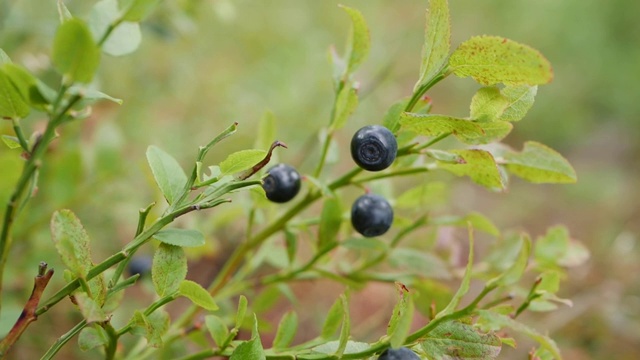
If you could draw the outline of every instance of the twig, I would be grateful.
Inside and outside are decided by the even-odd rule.
[[[33,290],[29,299],[25,305],[23,311],[10,331],[4,339],[0,343],[0,359],[4,357],[9,350],[31,323],[37,320],[36,310],[40,301],[42,295],[50,280],[54,273],[54,269],[47,270],[47,263],[41,262],[39,265],[38,274],[34,279],[34,285]]]

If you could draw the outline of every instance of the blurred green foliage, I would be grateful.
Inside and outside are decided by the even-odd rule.
[[[103,55],[97,80],[105,93],[125,100],[123,105],[104,102],[94,107],[91,118],[65,126],[62,140],[54,144],[40,178],[39,194],[28,206],[16,227],[13,266],[8,269],[6,289],[14,295],[6,300],[0,327],[3,333],[14,320],[30,290],[26,286],[43,255],[52,267],[62,269],[59,257],[37,251],[51,247],[48,223],[54,209],[70,208],[81,217],[91,236],[94,257],[100,259],[121,247],[135,230],[136,210],[158,197],[145,161],[145,148],[157,144],[184,163],[194,157],[198,147],[234,121],[240,122],[238,134],[209,155],[212,163],[222,161],[229,152],[253,146],[258,122],[268,108],[277,118],[277,138],[294,150],[278,152],[281,159],[311,173],[320,150],[314,134],[328,123],[332,98],[331,70],[327,50],[334,43],[339,50],[349,23],[335,1],[272,0],[267,2],[218,0],[166,1],[142,26],[143,46],[130,56],[118,58]],[[549,316],[530,315],[554,336],[569,359],[605,358],[634,359],[640,354],[640,286],[635,276],[640,270],[640,213],[638,184],[640,143],[640,46],[639,1],[566,0],[562,1],[451,0],[453,47],[474,34],[500,35],[540,49],[554,67],[555,81],[539,89],[535,106],[505,142],[519,149],[526,138],[542,142],[562,152],[577,169],[578,185],[534,187],[514,179],[509,194],[495,195],[467,182],[452,190],[454,212],[481,210],[501,227],[522,226],[541,236],[548,226],[563,222],[592,250],[592,262],[573,271],[560,296],[573,299],[575,306]],[[346,153],[349,133],[366,123],[381,123],[385,112],[395,100],[411,93],[418,71],[423,32],[425,1],[344,0],[345,5],[361,9],[371,29],[372,47],[370,57],[359,69],[361,103],[346,131],[337,136],[339,153]],[[55,2],[5,0],[0,3],[0,46],[18,63],[30,69],[44,81],[54,85],[57,76],[48,70],[50,46],[58,21]],[[429,92],[435,112],[466,117],[471,96],[479,88],[470,80],[448,79]],[[216,240],[202,256],[207,256],[233,244],[242,232],[229,226],[222,232],[212,230],[245,211],[239,202],[212,217],[202,216],[190,220]],[[12,355],[24,358],[41,355],[41,347],[62,333],[55,324],[78,321],[62,312],[42,317],[29,332],[52,335],[48,340],[26,336]],[[17,150],[0,149],[0,200],[6,201],[20,165]],[[73,14],[87,14],[93,2],[78,0],[65,2]],[[36,112],[23,122],[27,130],[42,129],[45,118]],[[60,358],[75,356],[76,346],[69,346]],[[10,122],[1,122],[0,133],[11,134]],[[195,267],[206,276],[215,270],[215,266]],[[55,276],[52,289],[62,284],[62,276]]]

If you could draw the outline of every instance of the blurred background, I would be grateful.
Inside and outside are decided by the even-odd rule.
[[[223,160],[229,152],[254,147],[258,122],[269,109],[277,119],[277,138],[290,146],[277,154],[280,160],[297,166],[303,174],[312,172],[319,153],[317,132],[327,125],[333,97],[328,49],[333,44],[342,52],[350,22],[334,1],[167,0],[142,25],[143,43],[135,53],[119,58],[103,55],[97,85],[105,93],[124,100],[123,106],[105,102],[95,105],[90,119],[61,128],[61,140],[54,143],[40,177],[39,193],[17,220],[11,264],[6,275],[0,333],[6,333],[22,309],[39,261],[45,260],[58,270],[63,268],[51,244],[48,223],[53,210],[70,207],[81,219],[93,239],[93,260],[103,259],[129,241],[136,225],[137,210],[159,197],[144,158],[147,146],[156,145],[175,156],[187,168],[199,147],[236,120],[239,124],[238,134],[215,149],[207,158],[211,165]],[[625,0],[540,0],[459,0],[451,1],[452,48],[473,35],[487,34],[507,37],[540,50],[552,63],[555,76],[553,83],[540,87],[533,108],[504,141],[518,150],[527,139],[542,142],[563,154],[578,171],[577,185],[534,185],[514,179],[507,193],[494,194],[464,179],[445,178],[455,182],[448,202],[436,211],[457,214],[480,210],[503,229],[527,229],[534,237],[544,234],[548,227],[562,223],[591,250],[591,259],[584,265],[571,269],[558,295],[573,300],[575,306],[546,314],[532,313],[522,319],[556,339],[567,359],[637,359],[640,355],[640,252],[639,237],[640,119],[640,2]],[[355,77],[361,82],[360,106],[338,139],[338,160],[327,168],[327,179],[352,166],[346,150],[352,132],[365,124],[380,123],[389,105],[410,94],[418,75],[427,1],[343,0],[344,4],[361,10],[371,30],[372,52]],[[0,4],[0,47],[16,62],[28,68],[49,84],[57,84],[57,75],[51,71],[48,55],[58,19],[55,1],[3,0]],[[206,247],[193,252],[189,277],[213,275],[226,251],[244,236],[241,222],[231,220],[247,214],[240,201],[221,210],[199,214],[183,221],[204,231],[211,240]],[[10,355],[17,359],[40,357],[52,341],[70,328],[78,318],[66,301],[34,323]],[[354,301],[361,324],[353,330],[367,341],[380,337],[396,293],[378,285],[365,289]],[[479,86],[471,80],[449,77],[430,91],[434,113],[467,116],[470,99]],[[0,147],[0,199],[4,202],[14,185],[21,162],[17,152]],[[319,308],[328,308],[341,290],[330,284],[318,287],[303,283],[296,291],[309,293]],[[94,2],[69,0],[65,4],[75,16],[86,18]],[[44,128],[45,117],[35,113],[23,122],[28,132]],[[505,350],[504,358],[524,359],[532,345],[524,340],[517,350]],[[73,343],[61,353],[60,358],[84,357]],[[148,290],[143,287],[131,291],[144,304],[148,303]],[[62,286],[60,270],[46,293]],[[2,122],[0,133],[11,134],[10,123]],[[297,311],[303,315],[305,301],[301,299]],[[386,313],[381,321],[375,321],[378,311]],[[300,339],[312,338],[301,329]],[[400,182],[394,193],[403,192]],[[152,254],[150,246],[141,251]]]

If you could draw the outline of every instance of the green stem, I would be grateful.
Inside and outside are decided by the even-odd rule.
[[[312,268],[322,257],[335,248],[339,243],[335,242],[323,248],[314,255],[314,257],[305,264],[297,269],[291,271],[284,274],[278,274],[266,277],[261,281],[262,285],[268,285],[274,283],[285,281],[293,279],[297,277],[297,275],[301,274]]]
[[[524,311],[529,307],[532,301],[541,296],[541,295],[535,292],[539,284],[541,283],[542,279],[541,277],[538,277],[532,286],[528,294],[526,299],[518,308],[513,316],[514,320],[516,318]]]
[[[145,316],[149,316],[155,311],[166,304],[174,300],[178,297],[178,293],[173,293],[173,294],[163,297],[157,300],[153,303],[148,306],[143,313]],[[132,327],[131,322],[116,332],[117,337],[119,337],[126,333],[130,331]]]
[[[384,173],[377,174],[369,176],[356,179],[353,180],[352,183],[357,184],[364,183],[376,180],[378,180],[390,177],[394,177],[412,175],[427,172],[432,170],[425,166],[426,167],[414,168],[408,168],[400,169]]]
[[[20,145],[24,151],[28,153],[30,150],[27,142],[18,119],[13,118],[12,120],[13,124],[13,128]]]
[[[435,76],[428,82],[418,88],[414,93],[409,101],[405,107],[404,111],[409,112],[413,109],[421,97],[432,87],[440,81],[444,79],[449,73],[444,69]]]
[[[105,360],[114,360],[117,348],[119,335],[116,332],[112,325],[108,321],[104,323],[103,322],[102,326],[106,333],[108,338],[108,342],[105,346]]]
[[[41,166],[42,159],[50,143],[56,136],[55,129],[63,122],[66,117],[68,112],[76,102],[80,100],[80,96],[73,96],[61,111],[51,118],[39,142],[35,144],[28,159],[26,160],[20,177],[13,192],[10,197],[5,210],[2,226],[0,233],[0,293],[2,292],[2,288],[4,276],[4,271],[12,243],[11,239],[11,235],[14,223],[18,213],[20,200],[25,196],[25,192],[33,178],[34,175]]]
[[[41,358],[41,360],[48,360],[52,359],[63,346],[83,329],[88,325],[86,321],[87,320],[83,320],[80,322],[70,330],[59,338],[48,350]]]

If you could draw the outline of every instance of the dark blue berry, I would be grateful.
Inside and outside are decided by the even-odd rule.
[[[384,126],[375,125],[366,126],[357,131],[354,135],[351,142],[351,154],[353,159],[359,167],[369,171],[379,171],[387,168],[393,163],[396,157],[397,149],[397,142],[392,132]]]
[[[301,186],[300,174],[291,166],[284,164],[278,164],[268,170],[268,174],[263,180],[262,186],[268,199],[274,202],[279,203],[287,202],[294,198],[299,191]]]
[[[355,230],[366,237],[375,237],[383,234],[391,227],[393,220],[393,209],[384,197],[373,194],[367,194],[358,198],[353,204],[351,212],[351,222]]]
[[[379,356],[378,360],[420,360],[417,354],[405,347],[402,347],[397,349],[387,349]]]
[[[130,276],[137,275],[135,274],[140,274],[141,277],[150,274],[152,266],[152,258],[145,255],[136,256],[131,259],[128,265],[128,272]]]

